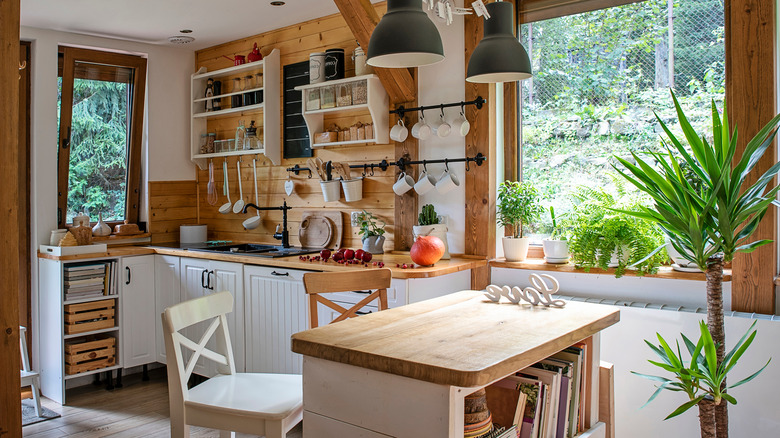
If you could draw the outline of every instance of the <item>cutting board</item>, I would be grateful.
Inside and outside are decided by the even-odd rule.
[[[311,211],[303,211],[299,233],[299,239],[302,247],[317,248],[339,248],[341,245],[344,225],[341,211],[313,210]]]

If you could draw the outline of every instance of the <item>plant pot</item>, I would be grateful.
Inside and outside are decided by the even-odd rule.
[[[363,251],[368,252],[372,254],[383,254],[383,247],[385,240],[385,236],[378,236],[374,235],[363,238],[362,242],[363,244]]]
[[[542,243],[546,262],[554,264],[568,262],[569,258],[568,241],[564,240],[544,239],[543,238]]]
[[[622,258],[623,265],[628,264],[630,257],[630,250],[625,244],[616,248],[613,252],[611,256],[610,261],[608,265],[609,268],[615,268],[619,266]],[[620,258],[618,257],[620,253]]]
[[[672,269],[677,271],[686,272],[702,272],[694,262],[691,262],[683,257],[674,247],[668,239],[666,241],[666,251],[673,263],[672,265]]]
[[[445,251],[442,259],[451,259],[448,249],[447,234],[448,230],[447,226],[443,224],[436,224],[434,225],[429,225],[421,226],[419,225],[413,226],[413,241],[416,241],[418,236],[429,236],[427,235],[438,237],[444,243]]]
[[[502,237],[502,243],[506,260],[511,262],[518,261],[524,261],[527,257],[528,250],[530,239],[526,238]]]

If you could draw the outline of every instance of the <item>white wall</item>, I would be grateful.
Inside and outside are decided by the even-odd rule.
[[[145,181],[190,180],[195,179],[195,169],[189,159],[189,79],[194,67],[194,52],[188,49],[152,45],[25,27],[21,27],[21,40],[32,41],[31,54],[31,181],[31,201],[32,289],[33,309],[37,309],[37,245],[48,243],[51,230],[57,228],[57,147],[58,143],[57,120],[57,57],[58,45],[82,46],[136,54],[147,57],[147,87],[143,158],[145,163],[142,184],[141,220],[146,220],[148,205]],[[33,315],[33,322],[37,326],[37,315]]]
[[[465,96],[464,21],[463,16],[455,16],[452,24],[448,26],[429,12],[429,16],[436,25],[443,40],[445,58],[441,63],[418,68],[418,105],[432,105],[463,101]],[[465,253],[465,163],[455,163],[449,165],[450,170],[455,172],[461,185],[443,196],[434,190],[419,197],[418,208],[426,204],[433,204],[438,214],[447,216],[449,252],[457,254]],[[452,133],[447,138],[432,137],[424,141],[420,141],[419,154],[420,159],[461,158],[465,156],[465,139]],[[429,173],[439,178],[444,170],[444,164],[427,165]],[[445,118],[449,123],[459,115],[460,108],[446,108]],[[440,110],[430,110],[425,112],[426,119],[429,123],[439,120]],[[456,0],[457,6],[462,7],[464,0]],[[423,171],[421,164],[418,168],[418,174]],[[483,111],[487,111],[487,107],[483,107]]]

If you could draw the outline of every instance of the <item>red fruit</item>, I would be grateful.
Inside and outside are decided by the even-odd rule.
[[[344,254],[340,252],[339,252],[335,254],[334,253],[332,257],[334,261],[339,262],[343,260],[344,260]]]
[[[347,249],[348,248],[340,248],[338,251],[338,252],[343,254]]]
[[[357,249],[356,251],[355,249],[355,258],[359,260],[363,259],[362,258],[362,255],[366,252],[361,249]]]
[[[327,261],[331,256],[331,251],[328,249],[324,249],[320,251],[320,255],[323,259]]]
[[[347,249],[344,253],[344,255],[347,260],[351,260],[355,258],[355,251],[354,251],[351,249]]]
[[[372,259],[372,254],[369,252],[363,252],[361,255],[362,260],[367,263],[371,261]]]
[[[445,249],[444,243],[438,237],[432,236],[419,236],[410,251],[410,255],[413,262],[422,266],[431,266],[440,260],[444,253]]]

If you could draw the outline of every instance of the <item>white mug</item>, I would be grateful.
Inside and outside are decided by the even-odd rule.
[[[422,140],[426,140],[431,136],[432,132],[431,127],[425,122],[424,115],[412,128],[411,132],[413,137]]]
[[[404,142],[408,135],[408,129],[406,128],[402,119],[399,119],[398,124],[392,127],[390,131],[390,138],[397,142]]]
[[[435,187],[436,183],[436,178],[428,174],[426,169],[420,175],[417,182],[414,186],[415,191],[420,195],[422,195],[428,192]]]
[[[439,180],[436,184],[436,188],[439,193],[444,194],[457,187],[460,185],[459,179],[454,172],[452,172],[447,168],[442,174]]]
[[[415,183],[414,179],[409,175],[403,172],[399,176],[398,180],[393,186],[393,190],[396,194],[400,196],[410,190],[414,187]]]
[[[449,135],[451,130],[451,126],[445,121],[443,116],[441,116],[439,123],[435,124],[433,128],[433,131],[438,137],[443,138]]]
[[[452,128],[456,134],[464,138],[468,133],[470,129],[470,122],[466,119],[462,110],[459,117],[452,122]]]

